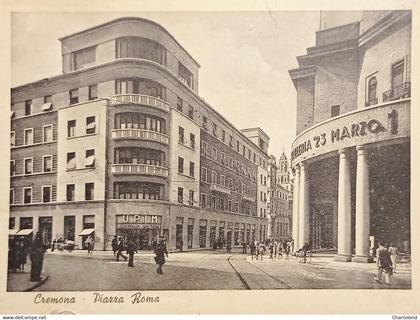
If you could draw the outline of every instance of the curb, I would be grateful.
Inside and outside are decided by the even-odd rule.
[[[48,279],[50,277],[47,275],[45,275],[41,281],[28,288],[24,290],[24,292],[28,292],[32,291],[37,288],[44,284]]]

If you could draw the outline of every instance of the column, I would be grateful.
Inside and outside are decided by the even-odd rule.
[[[357,154],[357,163],[356,186],[356,217],[355,221],[356,227],[356,254],[352,261],[359,262],[370,262],[374,260],[369,255],[369,249],[370,241],[369,243],[370,229],[370,210],[369,195],[370,197],[368,158],[367,150],[362,146],[356,146]]]
[[[298,164],[295,169],[294,185],[293,196],[293,207],[292,228],[292,233],[294,245],[293,251],[297,251],[297,247],[299,243],[299,202],[300,172],[300,168]]]
[[[351,176],[349,159],[345,149],[339,149],[339,170],[338,193],[338,246],[337,255],[334,260],[347,262],[351,261],[352,252],[351,243]]]
[[[306,166],[302,163],[300,166],[300,176],[299,199],[299,206],[298,210],[299,214],[299,224],[298,228],[299,232],[298,241],[299,239],[297,250],[303,247],[305,243],[309,243],[309,185],[307,177]]]

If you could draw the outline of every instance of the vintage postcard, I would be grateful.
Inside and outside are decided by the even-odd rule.
[[[2,66],[11,66],[2,81],[2,139],[4,154],[2,187],[1,272],[2,286],[0,314],[101,313],[363,313],[414,314],[418,312],[415,262],[418,246],[417,218],[414,209],[416,194],[415,139],[410,139],[417,126],[415,80],[418,57],[418,10],[411,1],[392,6],[381,1],[367,6],[330,6],[303,1],[300,6],[270,0],[238,5],[170,5],[166,2],[142,6],[140,2],[124,2],[104,8],[79,2],[70,9],[57,5],[4,5],[2,40],[7,49]]]

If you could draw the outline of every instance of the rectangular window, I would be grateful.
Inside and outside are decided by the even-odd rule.
[[[71,54],[71,67],[72,71],[74,71],[92,65],[96,60],[96,46],[91,47],[76,51]]]
[[[230,177],[228,180],[228,186],[231,190],[233,193],[233,181]]]
[[[395,88],[399,86],[404,83],[404,68],[405,70],[404,64],[404,60],[402,60],[397,63],[393,65],[392,66],[392,88]]]
[[[193,149],[195,149],[195,135],[191,133],[190,134],[190,147]]]
[[[190,105],[189,104],[188,112],[188,116],[190,119],[194,119],[194,108]]]
[[[14,189],[10,189],[10,191],[9,204],[14,204],[15,202],[15,191]]]
[[[15,146],[16,144],[16,136],[15,131],[11,131],[10,138],[10,144],[11,146]]]
[[[50,95],[46,95],[48,96],[44,96],[44,102],[42,107],[42,111],[47,111],[51,110],[52,106],[52,96]]]
[[[184,159],[182,157],[178,157],[178,173],[184,173]]]
[[[222,164],[225,165],[225,154],[226,153],[222,152],[220,154],[220,159]]]
[[[220,185],[225,186],[226,185],[226,181],[225,176],[221,174],[220,177]]]
[[[237,213],[239,212],[239,204],[240,203],[236,202],[234,204],[234,210],[233,211]]]
[[[24,199],[24,203],[27,204],[32,203],[32,188],[28,187],[30,188],[23,188]]]
[[[11,160],[10,163],[10,175],[13,176],[16,174],[16,167],[15,160]]]
[[[86,118],[86,134],[94,134],[96,130],[96,123],[95,116],[90,116]]]
[[[98,88],[96,84],[94,85],[90,85],[89,88],[89,100],[93,100],[98,99]]]
[[[331,106],[331,117],[335,117],[339,115],[340,113],[340,105],[333,105],[335,106]]]
[[[217,127],[216,123],[213,122],[213,126],[212,131],[214,136],[217,137]]]
[[[203,116],[203,126],[205,130],[208,130],[208,120],[206,116]]]
[[[229,156],[229,168],[232,169],[233,169],[234,164],[233,157]]]
[[[76,156],[75,152],[70,152],[68,153],[67,154],[67,169],[75,169],[76,167]]]
[[[182,187],[178,187],[178,203],[183,203],[183,189]]]
[[[180,127],[179,128],[179,143],[184,144],[185,140],[184,132],[184,128]]]
[[[201,206],[202,208],[206,208],[207,200],[207,195],[203,193],[201,195]]]
[[[189,172],[190,177],[194,177],[195,163],[190,161]]]
[[[51,172],[52,170],[52,156],[50,155],[45,155],[47,156],[43,156],[43,172]]]
[[[69,91],[70,102],[70,106],[72,104],[75,104],[79,102],[79,89],[73,89]]]
[[[205,167],[201,167],[201,181],[203,182],[207,182],[207,168]]]
[[[179,97],[177,97],[177,110],[182,112],[183,110],[183,100]]]
[[[85,200],[94,200],[94,183],[85,183]]]
[[[194,192],[195,191],[191,190],[189,192],[189,205],[194,205]]]
[[[95,165],[95,149],[88,149],[90,150],[86,150],[85,165],[85,167],[94,167]]]
[[[222,135],[222,137],[221,135],[222,142],[225,142],[226,137],[226,133],[225,130],[222,129],[221,131]]]
[[[232,212],[232,202],[230,199],[228,202],[228,212]]]
[[[211,208],[214,209],[216,208],[216,198],[213,196],[211,196]]]
[[[66,189],[66,201],[75,201],[75,185],[73,184],[67,184]]]
[[[53,141],[53,125],[47,125],[43,126],[43,141],[44,143]]]
[[[43,186],[42,188],[42,192],[43,196],[42,198],[44,203],[46,203],[51,202],[52,194],[52,187],[50,186]]]
[[[32,100],[26,100],[25,103],[25,116],[31,115],[33,113],[33,109]]]
[[[220,208],[223,212],[225,209],[225,199],[224,198],[220,198]]]
[[[217,161],[217,151],[216,147],[212,146],[212,159],[216,161]]]
[[[236,141],[236,151],[239,152],[240,152],[240,142],[238,141]]]
[[[242,154],[245,158],[246,154],[246,148],[244,144],[242,147]]]
[[[29,145],[33,144],[33,128],[28,128],[30,129],[25,129],[24,134],[24,145]]]
[[[73,137],[75,136],[76,120],[69,120],[67,124],[67,137]]]
[[[25,158],[24,161],[24,173],[27,174],[32,174],[33,172],[33,158]]]
[[[211,179],[210,183],[214,183],[217,184],[217,172],[213,171],[211,173]]]

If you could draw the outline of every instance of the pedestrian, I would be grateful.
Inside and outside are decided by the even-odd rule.
[[[123,254],[124,246],[124,242],[122,237],[119,237],[117,246],[117,250],[116,261],[120,261],[119,260],[120,255],[126,262],[128,257]]]
[[[376,252],[377,265],[378,269],[377,276],[373,279],[378,282],[381,280],[383,273],[385,273],[385,282],[388,286],[390,283],[390,277],[393,273],[392,267],[392,263],[388,249],[384,246],[384,244],[381,240],[378,244],[379,246]]]
[[[231,253],[231,242],[229,241],[226,246],[227,252],[227,253]]]
[[[165,242],[162,240],[160,240],[158,244],[156,246],[154,252],[155,250],[155,261],[158,266],[157,271],[158,274],[163,274],[162,267],[164,263],[165,265],[166,260],[165,259],[165,254],[167,258],[168,256],[168,251],[167,251]]]
[[[244,240],[242,244],[242,249],[244,250],[241,252],[246,254],[247,248],[247,244]]]
[[[391,242],[388,250],[389,250],[391,261],[392,261],[393,273],[396,273],[396,262],[398,254],[398,248]]]
[[[274,239],[273,247],[274,251],[274,257],[275,259],[278,255],[278,244],[277,239]]]
[[[21,240],[16,242],[16,264],[19,271],[24,272],[24,265],[26,264],[27,260],[27,249],[23,240]]]
[[[261,242],[259,246],[259,255],[261,258],[261,260],[263,260],[263,256],[266,250],[266,248],[263,242]]]
[[[34,282],[38,282],[42,280],[41,275],[43,264],[44,256],[46,248],[42,240],[41,233],[37,232],[35,237],[31,244],[30,258],[31,260],[31,274],[30,281]]]
[[[93,235],[89,235],[86,241],[85,240],[85,244],[87,249],[88,254],[92,253],[94,248],[94,240],[92,236]]]
[[[54,252],[57,241],[55,237],[52,243],[51,250],[51,252]]]
[[[117,237],[115,234],[112,240],[112,244],[111,242],[113,254],[115,256],[118,249],[118,242]]]
[[[270,256],[270,257],[268,258],[273,259],[274,247],[273,242],[270,242],[269,246]]]
[[[285,247],[286,260],[287,259],[289,259],[289,257],[291,250],[291,242],[289,241],[287,241]]]
[[[283,250],[282,243],[280,240],[277,245],[277,258],[278,260],[281,256],[282,259],[282,254]]]
[[[255,243],[253,240],[250,245],[251,257],[252,261],[254,258],[255,252],[256,250]]]
[[[136,243],[135,242],[132,238],[133,237],[129,237],[127,244],[127,253],[129,256],[128,263],[128,267],[134,267],[134,253],[137,253]]]

